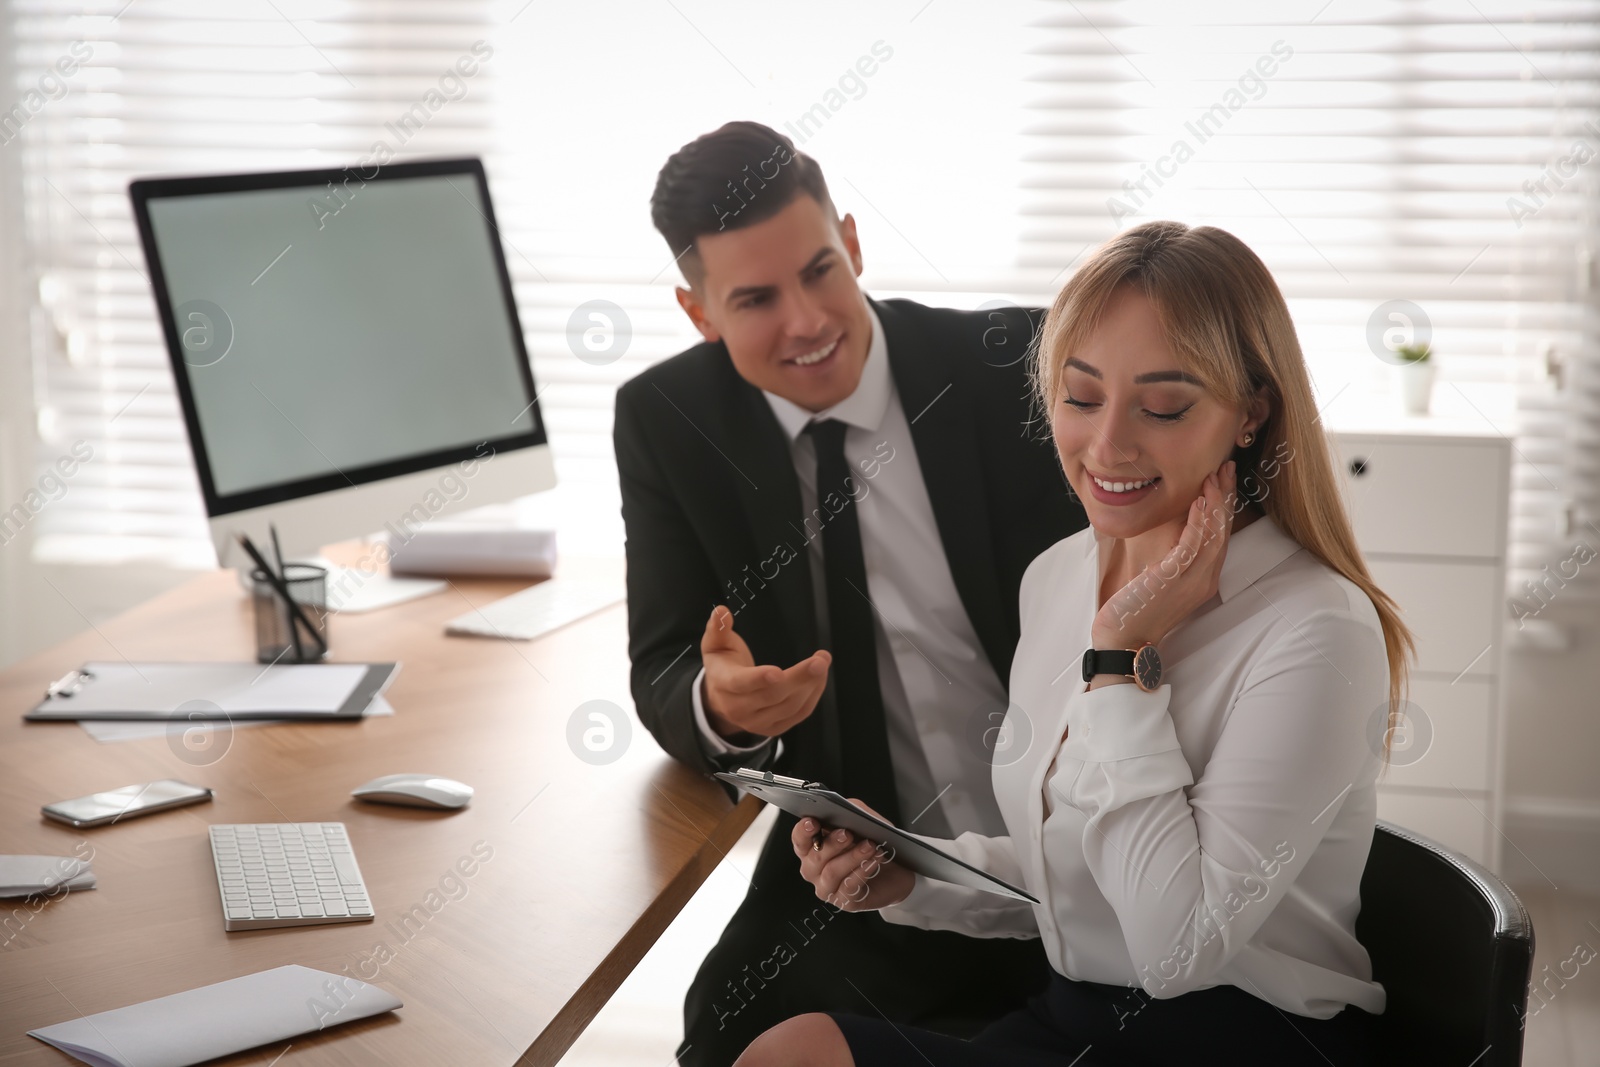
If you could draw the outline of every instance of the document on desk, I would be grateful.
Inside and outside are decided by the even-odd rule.
[[[199,725],[184,719],[150,720],[118,720],[80,719],[78,725],[96,741],[102,743],[144,740],[180,734],[186,739],[190,730],[207,728],[204,723]],[[396,712],[383,695],[375,696],[362,714],[362,718],[392,716]],[[246,719],[219,724],[212,728],[224,730],[303,720],[261,719]],[[194,740],[204,741],[204,734]]]
[[[33,855],[0,855],[0,898],[26,897],[40,893],[51,893],[58,889],[69,891],[95,888],[96,880],[88,861],[70,857]]]
[[[403,1002],[387,991],[351,978],[294,964],[29,1031],[30,1035],[96,1067],[183,1067],[400,1008]]]
[[[188,721],[262,719],[358,719],[371,700],[387,686],[399,664],[338,663],[261,665],[253,663],[159,663],[93,662],[52,685],[50,695],[24,717],[29,720],[128,719]]]

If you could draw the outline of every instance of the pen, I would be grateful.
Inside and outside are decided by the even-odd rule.
[[[820,852],[823,843],[832,831],[827,827],[818,822],[818,829],[812,836],[812,852]]]
[[[297,619],[316,642],[319,652],[325,653],[327,649],[324,639],[304,613],[300,604],[294,600],[284,579],[274,571],[245,533],[240,533],[237,538],[243,548],[253,561],[266,575],[269,582],[285,602],[290,613],[290,630],[298,659],[304,660],[303,648],[294,624]]]
[[[274,524],[269,523],[269,530],[274,556],[279,574],[287,584],[288,578],[277,530]]]
[[[272,536],[273,547],[277,562],[277,568],[275,572],[264,560],[260,560],[262,567],[272,575],[281,580],[282,586],[278,591],[283,594],[286,606],[290,610],[286,615],[296,662],[305,662],[304,649],[292,610],[292,592],[288,590],[288,579],[286,570],[283,566],[283,562],[274,524],[269,524],[269,531]],[[252,550],[252,558],[260,558]],[[246,546],[253,548],[253,542]],[[274,583],[275,590],[278,584]]]
[[[289,580],[275,523],[269,523],[269,532],[278,574],[287,589]],[[289,618],[289,628],[297,662],[305,662],[304,652],[294,620]]]

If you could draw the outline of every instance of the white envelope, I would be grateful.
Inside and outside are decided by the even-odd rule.
[[[400,1008],[403,1002],[387,991],[351,978],[296,965],[288,965],[30,1031],[29,1035],[46,1042],[95,1067],[188,1067],[211,1059]]]
[[[93,888],[96,880],[87,861],[72,857],[29,855],[0,855],[0,898],[23,897],[52,890],[63,884],[68,890]]]

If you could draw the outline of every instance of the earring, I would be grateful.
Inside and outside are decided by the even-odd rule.
[[[1247,432],[1244,436],[1241,447],[1249,447],[1252,443],[1254,439],[1254,434]]]

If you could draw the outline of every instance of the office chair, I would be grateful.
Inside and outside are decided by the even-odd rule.
[[[1387,1007],[1379,1022],[1378,1062],[1400,1064],[1450,1063],[1475,1067],[1514,1067],[1520,1063],[1534,940],[1531,920],[1521,901],[1500,878],[1465,856],[1409,830],[1379,820],[1361,885],[1361,908],[1355,932],[1370,954],[1374,977],[1387,991]]]

